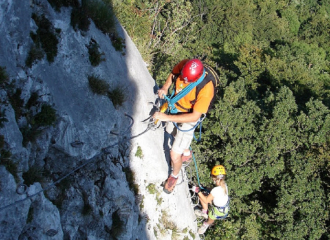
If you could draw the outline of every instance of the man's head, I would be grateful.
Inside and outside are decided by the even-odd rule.
[[[187,82],[194,82],[196,81],[202,76],[204,67],[203,66],[202,62],[198,59],[192,59],[187,62],[182,69],[181,74],[182,78]]]

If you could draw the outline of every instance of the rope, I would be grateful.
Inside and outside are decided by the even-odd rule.
[[[197,141],[195,142],[200,142],[201,138],[202,130],[202,123],[206,116],[206,114],[201,114],[203,115],[191,129],[185,130],[179,128],[177,124],[178,123],[172,122],[177,129],[182,132],[188,132],[195,129],[195,127],[196,129],[199,124],[200,126],[199,132],[199,136],[198,140],[195,136],[196,135],[193,135],[195,140]]]
[[[27,200],[43,192],[48,190],[54,186],[61,181],[80,169],[92,162],[96,159],[103,153],[107,154],[108,153],[106,150],[106,149],[111,148],[119,144],[120,142],[119,140],[118,142],[111,145],[107,147],[102,149],[102,153],[100,153],[96,155],[81,165],[77,167],[76,168],[65,175],[61,177],[54,182],[50,184],[45,188],[40,190],[39,191],[20,200],[14,202],[5,206],[0,208],[0,212],[3,210]],[[127,141],[142,135],[143,134],[150,130],[150,128],[148,125],[147,129],[140,133],[127,139]],[[133,126],[134,122],[133,118],[127,114],[125,112],[125,116],[130,118],[131,119],[131,123],[127,129],[123,132],[125,133]],[[120,134],[115,134],[118,135]]]
[[[195,136],[194,134],[194,138],[196,142],[200,142],[201,141],[202,131],[202,121],[200,124],[199,134],[199,138],[197,139]]]
[[[197,163],[194,155],[192,152],[192,156],[194,161],[196,171],[196,175],[198,183],[198,186],[205,191],[209,192],[209,190],[205,188],[200,184],[200,180],[199,177]],[[190,146],[190,150],[192,150],[191,148]]]
[[[192,194],[190,194],[191,202],[192,207],[195,209],[195,207],[200,205],[199,203],[200,201],[198,195],[194,192],[193,192],[191,188],[188,189],[192,192],[194,193]],[[195,157],[193,153],[192,152],[192,156],[194,160],[195,170],[196,168],[196,173],[198,184],[198,185],[202,191],[203,190],[209,193],[211,192],[200,184],[200,181],[198,173],[198,169]],[[217,216],[216,220],[223,220],[227,218],[228,217],[228,213],[226,215],[222,216]],[[196,221],[200,223],[204,222],[205,219],[201,217],[196,217]],[[224,208],[223,209],[228,207],[228,211],[229,213],[229,206],[230,198],[229,198],[225,206],[220,208]],[[217,215],[214,212],[214,207],[211,207],[211,210],[210,210],[210,207],[209,210],[210,211],[213,211],[213,215]],[[189,165],[183,165],[184,168],[189,167]],[[194,182],[187,176],[186,176],[189,181]],[[191,146],[190,149],[191,151]],[[194,202],[195,200],[195,204]]]

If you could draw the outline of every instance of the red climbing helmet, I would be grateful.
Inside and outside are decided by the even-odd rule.
[[[193,60],[189,60],[183,67],[181,73],[182,78],[186,81],[190,82],[194,82],[196,81],[202,76],[204,67],[203,66],[202,62],[198,59],[191,59]]]

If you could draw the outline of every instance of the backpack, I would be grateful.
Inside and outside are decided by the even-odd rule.
[[[209,106],[208,111],[212,109],[213,108],[215,99],[218,91],[218,87],[220,82],[219,76],[212,67],[207,64],[203,62],[203,65],[205,69],[206,75],[202,82],[196,86],[196,92],[195,99],[191,101],[191,104],[195,104],[198,95],[201,90],[205,85],[211,81],[212,81],[214,88],[214,95]],[[180,75],[175,75],[173,81],[175,87],[176,81],[176,80],[179,76]],[[190,109],[183,108],[180,104],[176,103],[177,104],[182,108],[187,110],[188,112]]]
[[[196,89],[196,93],[195,100],[194,100],[190,103],[194,104],[196,102],[197,98],[198,95],[200,91],[208,82],[212,81],[214,88],[214,95],[211,101],[208,111],[212,109],[213,108],[215,99],[218,92],[218,88],[220,81],[219,75],[218,75],[212,67],[207,64],[203,62],[204,67],[207,74],[203,81],[199,84],[197,85]]]

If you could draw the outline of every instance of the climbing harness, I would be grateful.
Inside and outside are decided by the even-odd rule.
[[[206,73],[205,74],[205,69],[203,69],[203,73],[201,77],[196,81],[191,83],[183,89],[176,95],[174,96],[175,91],[172,91],[171,95],[169,97],[165,95],[164,94],[165,103],[163,103],[160,107],[160,101],[155,101],[159,103],[157,104],[153,104],[153,105],[157,110],[159,112],[172,114],[176,114],[179,112],[178,111],[175,105],[178,101],[191,91],[195,87],[202,82],[205,77]],[[151,114],[149,118],[144,121],[151,120],[153,121],[153,126],[150,126],[151,129],[155,129],[159,128],[160,124],[158,122],[160,121],[157,119],[153,119]],[[148,124],[151,124],[151,121],[149,121]],[[197,125],[193,128],[197,127]]]
[[[174,126],[180,131],[184,132],[188,132],[193,130],[199,126],[199,136],[200,137],[196,138],[195,133],[193,136],[196,141],[196,142],[200,142],[202,133],[202,123],[206,116],[206,114],[202,114],[202,116],[192,128],[187,130],[180,129],[180,127],[176,124],[178,123],[173,122]]]
[[[205,69],[203,69],[203,73],[201,77],[196,81],[191,83],[183,89],[176,95],[174,97],[175,90],[173,91],[169,97],[165,95],[164,94],[165,103],[160,106],[159,105],[160,101],[158,101],[158,105],[154,104],[153,105],[157,110],[159,112],[171,114],[175,114],[179,113],[175,105],[178,101],[191,91],[194,88],[204,80],[206,74]],[[178,130],[184,132],[188,132],[193,130],[199,126],[200,126],[199,136],[198,140],[194,134],[194,138],[198,143],[201,139],[202,126],[202,122],[205,118],[207,114],[202,114],[202,116],[192,128],[187,130],[182,130],[174,121],[173,123]],[[149,121],[148,123],[150,128],[154,130],[160,127],[159,120],[154,118],[153,122]],[[147,120],[152,119],[151,115],[150,117],[145,120]]]
[[[174,97],[175,89],[172,91],[171,95],[167,96],[164,95],[165,102],[162,106],[158,106],[154,105],[159,112],[170,114],[177,114],[178,110],[175,105],[182,98],[195,87],[196,87],[204,80],[205,76],[205,68],[201,77],[195,82],[191,83],[176,95]],[[192,171],[190,168],[190,162],[187,164],[183,163],[181,170],[182,181],[177,183],[176,185],[182,184],[186,179],[188,182],[188,186],[191,184],[193,187],[195,185],[192,180],[188,175],[192,176]],[[179,127],[177,123],[173,122],[174,126],[180,131],[184,132],[188,132],[193,130],[199,126],[200,126],[199,133],[199,138],[197,139],[194,134],[194,138],[198,143],[201,139],[202,123],[206,116],[204,113],[202,116],[192,128],[187,130],[184,130]],[[198,185],[201,190],[205,192],[210,193],[210,191],[202,186],[200,183],[197,164],[194,154],[192,152],[192,157],[194,161],[195,168]],[[190,192],[188,193],[191,199],[191,203],[195,208],[199,203],[199,199],[198,195],[189,188]],[[219,212],[223,213],[228,212],[223,216],[217,216],[217,219],[223,219],[227,217],[229,210],[229,198],[226,206],[222,207],[218,207],[216,208]],[[160,120],[156,119],[153,122],[153,129],[157,129],[160,125],[156,126]],[[190,147],[191,153],[193,148]],[[218,85],[214,83],[215,87]],[[214,210],[215,206],[211,209]],[[194,201],[196,202],[194,205]],[[190,193],[193,192],[193,194]]]
[[[164,97],[168,104],[168,112],[172,114],[175,114],[179,112],[175,106],[176,103],[187,94],[194,88],[204,80],[206,74],[205,73],[205,69],[203,69],[203,73],[201,77],[196,81],[191,83],[179,92],[177,95],[173,96],[175,92],[176,91],[173,91],[170,97],[164,96]]]
[[[218,219],[225,219],[228,215],[230,208],[230,199],[228,196],[228,200],[224,207],[219,207],[214,205],[210,208],[212,208],[212,214],[217,217],[215,218]],[[216,212],[215,213],[215,209],[219,211],[221,213],[225,215],[222,216],[218,216]]]
[[[192,174],[191,170],[189,173],[190,168],[189,164],[187,165],[183,165],[184,171],[185,169],[186,177],[188,181],[188,186],[190,185],[189,189],[190,191],[188,197],[187,195],[188,199],[190,194],[191,201],[191,204],[193,208],[199,207],[200,203],[199,204],[200,201],[198,195],[192,190],[192,186],[193,186],[197,185],[192,181]],[[230,198],[228,198],[228,200],[225,206],[218,207],[214,205],[210,207],[213,215],[217,217],[215,218],[219,220],[221,219],[225,219],[228,215],[230,208]],[[192,155],[194,162],[196,174],[198,185],[200,189],[208,194],[210,193],[210,190],[202,186],[200,182],[198,171],[197,163],[194,155],[192,152]],[[222,216],[218,216],[216,212],[215,213],[215,208],[218,212],[225,214]],[[203,222],[205,220],[203,219],[199,219],[199,222]],[[190,150],[192,150],[191,148],[190,146]],[[187,175],[191,175],[189,176],[187,176]],[[188,171],[186,170],[189,169]]]

